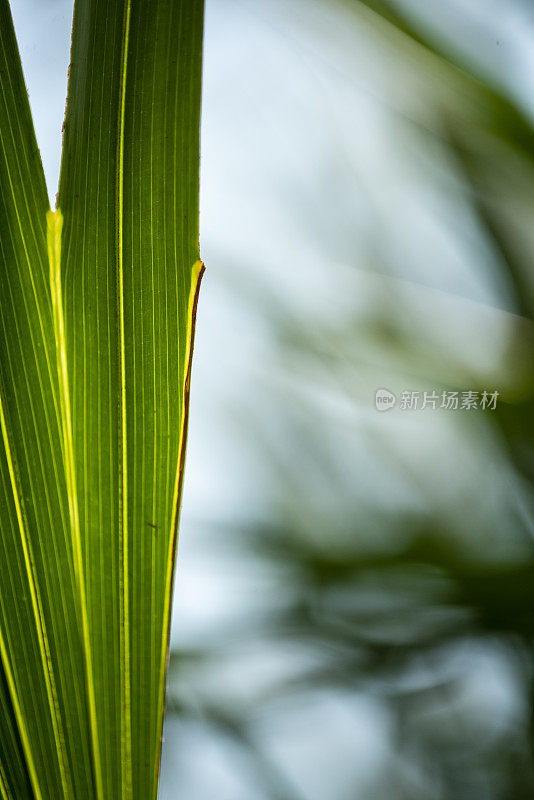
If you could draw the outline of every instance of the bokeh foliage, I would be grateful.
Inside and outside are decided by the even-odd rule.
[[[442,800],[525,800],[534,794],[533,638],[534,630],[534,544],[533,540],[534,422],[532,222],[534,209],[534,126],[513,82],[495,74],[489,55],[458,42],[455,28],[469,23],[469,10],[458,3],[450,20],[437,12],[434,22],[415,4],[350,1],[299,3],[301,19],[315,22],[298,42],[303,59],[320,39],[317,20],[334,20],[343,33],[332,48],[347,49],[346,72],[337,72],[340,85],[354,80],[386,107],[383,140],[397,139],[398,152],[422,178],[428,193],[414,201],[442,224],[449,242],[472,245],[470,253],[490,299],[482,303],[461,286],[443,291],[450,277],[440,270],[444,261],[402,224],[415,204],[409,188],[379,214],[376,201],[389,193],[388,176],[379,170],[380,142],[372,188],[364,190],[347,156],[342,179],[325,160],[323,197],[313,213],[312,200],[296,187],[281,200],[304,215],[303,231],[336,284],[325,293],[325,305],[343,296],[342,313],[307,311],[290,294],[276,291],[277,272],[264,263],[251,276],[249,264],[213,245],[210,262],[220,278],[222,296],[260,318],[271,344],[271,358],[264,370],[258,365],[256,400],[231,397],[226,420],[260,469],[262,511],[221,525],[201,517],[192,528],[230,576],[250,575],[252,601],[191,646],[177,644],[171,658],[169,719],[175,715],[178,748],[200,727],[235,772],[249,772],[258,797],[292,800],[308,798],[438,798]],[[310,755],[284,756],[283,717],[290,716],[302,741],[309,736],[307,711],[322,696],[349,709],[364,697],[376,718],[385,719],[384,750],[371,777],[353,772],[359,745],[336,762],[337,717],[333,714],[315,734],[338,768],[327,767],[315,788],[305,774],[321,772]],[[374,412],[373,389],[386,385],[398,393],[402,389],[452,391],[498,389],[501,395],[495,412]],[[329,147],[339,149],[367,123],[357,107],[344,140],[333,122]],[[373,55],[365,75],[350,72],[351,40],[356,51],[363,41]],[[328,262],[328,254],[341,252],[340,231],[355,257],[341,265]],[[418,247],[428,261],[426,272],[412,266]],[[374,213],[374,223],[362,232],[361,207]],[[328,59],[328,32],[317,60]],[[286,31],[275,3],[276,25]],[[225,667],[240,678],[225,680]]]

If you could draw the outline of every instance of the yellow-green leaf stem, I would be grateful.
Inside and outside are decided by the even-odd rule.
[[[90,640],[88,624],[86,595],[81,540],[72,434],[72,427],[67,360],[67,351],[61,282],[61,243],[63,224],[63,216],[58,208],[56,211],[47,210],[47,243],[50,273],[50,284],[55,336],[61,416],[63,455],[67,487],[74,566],[79,597],[79,614],[82,633],[87,687],[87,694],[94,764],[96,790],[98,799],[104,798],[103,792],[94,683]]]

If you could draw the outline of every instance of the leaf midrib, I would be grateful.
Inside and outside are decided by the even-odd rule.
[[[129,624],[128,525],[128,511],[127,507],[128,493],[126,402],[124,291],[123,238],[124,214],[124,144],[127,71],[131,8],[131,0],[127,0],[124,12],[119,90],[120,104],[117,167],[118,176],[117,185],[117,227],[118,249],[117,253],[118,275],[118,305],[120,392],[119,403],[120,412],[119,503],[119,515],[121,574],[120,608],[121,696],[121,765],[123,800],[131,800],[133,795],[132,780],[131,681]]]

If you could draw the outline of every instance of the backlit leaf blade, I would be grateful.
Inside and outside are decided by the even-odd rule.
[[[47,193],[37,147],[7,0],[0,0],[0,496],[2,580],[0,584],[0,652],[20,740],[36,798],[90,796],[93,791],[93,764],[91,736],[88,720],[86,666],[80,634],[80,583],[73,560],[73,542],[63,458],[55,343],[46,239]]]
[[[0,798],[26,800],[156,797],[173,570],[187,418],[187,402],[195,304],[202,268],[198,255],[198,158],[202,23],[203,3],[136,0],[78,0],[75,7],[71,71],[58,211],[50,211],[7,0],[0,0],[0,552],[3,566],[0,595]]]
[[[75,461],[98,729],[99,757],[105,797],[150,798],[156,794],[163,707],[163,691],[180,484],[178,467],[183,461],[186,418],[186,386],[191,350],[194,303],[201,270],[198,252],[198,180],[202,15],[201,2],[137,2],[93,0],[76,4],[72,55],[59,200],[64,220],[61,261]]]
[[[24,750],[20,738],[18,726],[7,681],[2,667],[0,664],[0,799],[5,800],[31,800],[34,796],[30,778],[25,759]]]

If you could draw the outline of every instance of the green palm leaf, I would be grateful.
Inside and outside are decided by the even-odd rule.
[[[6,798],[147,798],[156,796],[174,557],[184,453],[194,313],[202,267],[198,253],[198,145],[203,3],[162,0],[80,0],[76,3],[58,211],[50,212],[7,0],[0,2],[0,509],[3,576],[0,588],[1,721],[0,790]]]

